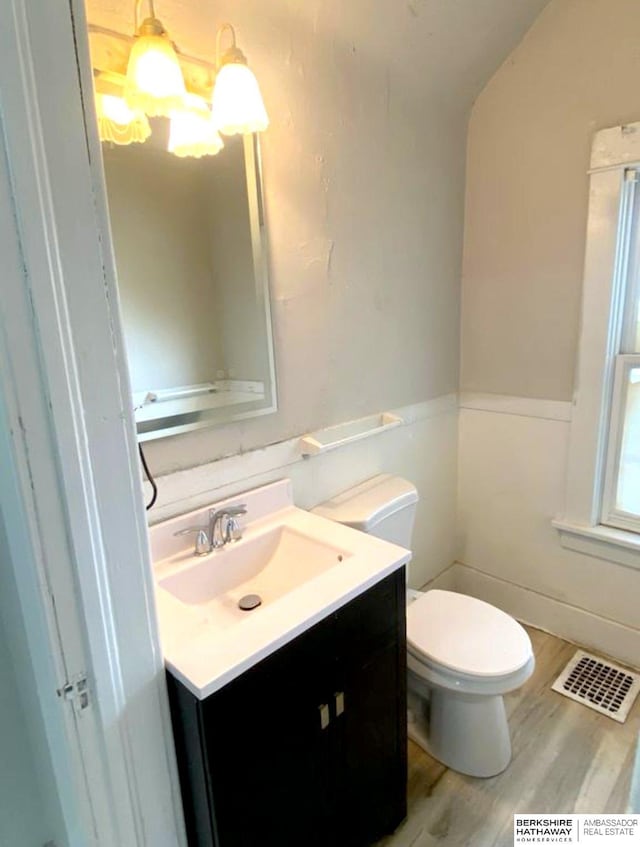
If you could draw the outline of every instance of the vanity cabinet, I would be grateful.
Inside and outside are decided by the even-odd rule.
[[[388,576],[204,700],[199,700],[180,682],[168,673],[170,701],[189,843],[193,847],[365,847],[394,829],[406,816],[406,652],[404,568]]]

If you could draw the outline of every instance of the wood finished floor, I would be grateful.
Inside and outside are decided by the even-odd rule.
[[[513,760],[505,772],[491,779],[475,779],[455,773],[434,760],[413,743],[409,741],[408,818],[394,834],[377,843],[380,847],[513,847],[512,815],[517,812],[551,813],[570,812],[584,813],[625,812],[628,800],[635,747],[640,727],[640,696],[625,723],[620,724],[551,690],[550,686],[577,648],[572,644],[533,628],[528,628],[536,658],[536,671],[521,689],[504,697],[511,730]]]

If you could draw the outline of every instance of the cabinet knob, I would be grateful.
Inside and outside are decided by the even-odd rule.
[[[328,704],[322,704],[319,706],[320,718],[320,724],[322,730],[326,729],[329,725],[330,721],[330,713]]]
[[[335,712],[337,718],[342,715],[345,710],[344,692],[338,692],[334,694],[335,702]]]

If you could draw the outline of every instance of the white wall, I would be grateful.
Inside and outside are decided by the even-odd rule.
[[[593,135],[598,129],[639,120],[640,110],[636,83],[640,75],[640,11],[636,0],[552,0],[477,98],[469,123],[463,287],[461,390],[560,400],[571,400],[576,356],[586,226],[589,157]]]
[[[461,385],[464,408],[460,415],[459,468],[459,560],[469,567],[457,570],[458,583],[529,621],[638,665],[640,643],[637,599],[640,589],[640,572],[563,549],[549,521],[563,512],[568,440],[581,295],[588,193],[588,165],[593,134],[598,128],[639,119],[640,109],[635,82],[640,72],[640,8],[635,0],[552,0],[520,43],[487,84],[474,105],[469,127],[463,280]]]
[[[203,1],[166,0],[158,11],[173,38],[184,51],[212,59],[215,28],[228,19],[236,26],[239,43],[259,78],[272,124],[262,138],[280,412],[271,416],[148,444],[150,466],[160,474],[281,440],[332,423],[450,393],[458,388],[459,302],[466,127],[470,105],[486,80],[546,0],[488,0],[452,4],[434,0],[414,0],[402,5],[386,0],[373,9],[369,0],[344,3],[339,0]],[[129,32],[131,26],[131,4],[125,0],[88,0],[89,20]]]
[[[339,0],[277,0],[266,5],[258,0],[191,3],[167,0],[159,11],[173,38],[185,52],[213,58],[213,30],[225,20],[234,22],[240,45],[258,76],[272,124],[262,140],[279,410],[275,415],[151,443],[145,448],[152,469],[159,474],[160,502],[150,519],[163,515],[162,500],[181,492],[171,507],[176,512],[226,493],[223,481],[228,478],[234,492],[287,474],[293,478],[296,502],[307,507],[381,471],[403,474],[416,483],[422,498],[417,524],[412,584],[420,585],[452,561],[455,511],[456,412],[414,422],[387,434],[325,457],[302,461],[294,437],[327,425],[410,404],[439,409],[458,388],[460,280],[467,120],[472,99],[547,0],[484,0],[461,4],[414,0],[402,5],[386,0],[373,6],[366,0],[344,3]],[[88,0],[88,19],[120,30],[130,28],[130,3]],[[256,472],[266,454],[268,470]],[[236,458],[213,463],[216,458],[235,454]]]
[[[392,473],[402,475],[416,484],[420,495],[413,541],[414,556],[409,571],[409,581],[413,587],[419,587],[445,569],[454,560],[457,433],[457,400],[455,394],[396,410],[405,419],[405,425],[376,436],[316,457],[302,458],[298,438],[191,469],[170,474],[161,478],[157,505],[149,514],[152,523],[183,513],[284,477],[292,478],[295,504],[303,508],[311,508],[340,491],[379,473]]]
[[[160,472],[160,504],[152,520],[280,476],[292,476],[297,502],[306,507],[378,471],[402,472],[416,483],[421,495],[412,583],[419,586],[450,562],[456,444],[451,434],[454,416],[425,420],[320,459],[301,461],[292,436],[370,412],[446,397],[457,389],[458,291],[466,116],[480,83],[500,54],[499,44],[513,43],[541,4],[522,6],[516,22],[512,4],[484,3],[456,12],[426,1],[403,10],[386,3],[373,20],[362,5],[280,3],[266,20],[249,0],[232,10],[245,49],[259,75],[273,124],[263,140],[280,410],[270,418],[169,439],[147,447],[153,469]],[[554,401],[566,401],[571,395],[586,211],[587,162],[591,135],[596,127],[633,117],[638,11],[629,1],[553,0],[477,99],[472,115],[467,158],[468,177],[463,281],[462,386],[468,390],[541,398],[542,407],[514,415],[487,409],[463,410],[460,421],[459,529],[459,585],[511,608],[515,614],[630,660],[638,635],[630,599],[638,573],[561,549],[550,521],[562,508],[569,412],[547,421]],[[183,49],[202,52],[197,16],[176,3],[168,8],[166,22]],[[100,22],[119,25],[114,7]],[[244,455],[218,462],[211,461],[240,450]],[[620,38],[616,19],[629,21]]]
[[[460,409],[458,508],[458,560],[467,567],[456,571],[457,586],[500,606],[518,617],[575,641],[590,646],[637,666],[640,660],[640,619],[638,613],[640,571],[561,548],[558,533],[550,522],[563,508],[569,429],[570,404],[551,411],[555,418],[536,416],[550,414],[547,405],[534,400],[517,414],[497,410],[496,398],[487,395],[484,403],[475,401],[476,408]]]

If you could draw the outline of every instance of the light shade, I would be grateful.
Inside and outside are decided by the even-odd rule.
[[[228,135],[251,133],[265,130],[268,126],[268,118],[256,77],[245,63],[230,62],[222,65],[217,74],[212,99],[212,111],[215,124],[221,133]]]
[[[148,120],[144,114],[129,108],[122,98],[111,94],[96,92],[96,108],[100,140],[122,145],[144,142],[149,136],[151,132]]]
[[[172,110],[180,108],[185,94],[185,83],[177,56],[172,44],[159,21],[155,19],[146,19],[140,28],[138,37],[130,53],[124,92],[125,101],[130,108],[141,110],[150,116],[169,116]]]
[[[192,157],[199,158],[206,155],[215,155],[223,148],[223,142],[212,120],[211,114],[203,98],[187,92],[184,99],[184,106],[180,110],[176,110],[171,113],[168,150],[175,155],[181,157]]]

